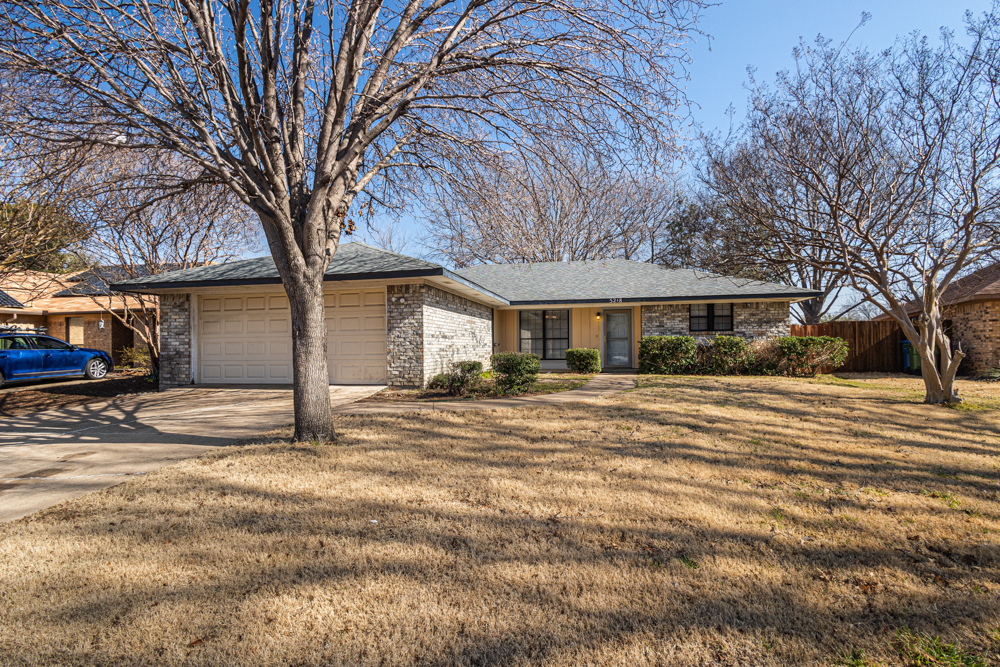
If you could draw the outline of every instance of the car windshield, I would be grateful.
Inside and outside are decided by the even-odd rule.
[[[0,339],[0,350],[25,350],[30,349],[26,339],[21,337],[4,337]]]
[[[70,345],[62,341],[56,339],[44,337],[35,337],[32,339],[35,349],[52,350],[65,350],[70,349]]]

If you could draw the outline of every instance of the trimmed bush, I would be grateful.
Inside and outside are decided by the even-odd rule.
[[[503,352],[492,355],[491,360],[496,391],[502,395],[511,395],[520,394],[528,391],[536,379],[540,370],[540,357],[536,354],[513,352]]]
[[[481,384],[483,368],[482,362],[477,361],[459,361],[453,363],[450,372],[438,374],[433,377],[428,385],[430,389],[446,390],[450,395],[463,396],[478,389]]]
[[[601,362],[599,350],[591,348],[575,348],[566,350],[566,363],[568,368],[573,371],[579,373],[599,373],[601,370]]]
[[[643,338],[639,349],[639,372],[645,374],[675,374],[762,375],[813,375],[822,366],[840,367],[847,358],[849,347],[843,339],[831,337],[786,337],[749,342],[739,337],[719,335],[706,344],[698,345],[693,337],[685,336],[658,336]]]
[[[643,374],[678,374],[697,371],[697,345],[695,339],[689,336],[649,336],[641,339],[639,349],[639,372]]]
[[[706,356],[706,370],[719,375],[729,375],[744,374],[754,367],[754,355],[750,345],[745,339],[737,336],[730,336],[720,335],[715,337],[711,345],[707,346],[709,352]]]
[[[848,356],[849,348],[848,343],[842,339],[828,336],[810,337],[794,337],[790,336],[777,339],[785,365],[785,372],[789,375],[814,375],[819,367],[826,366],[838,367],[842,365]]]

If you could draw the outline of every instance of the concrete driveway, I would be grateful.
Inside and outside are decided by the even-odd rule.
[[[3,420],[0,426],[0,521],[9,521],[75,497],[120,483],[125,478],[146,473],[181,459],[199,455],[212,448],[223,446],[293,422],[291,387],[231,388],[198,387],[124,397]],[[332,406],[343,406],[380,390],[382,386],[330,386]]]

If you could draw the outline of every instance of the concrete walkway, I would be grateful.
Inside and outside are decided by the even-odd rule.
[[[157,393],[139,394],[6,419],[0,425],[0,522],[13,520],[58,503],[117,484],[131,476],[142,475],[163,466],[293,423],[291,387],[200,386]],[[330,386],[331,402],[335,415],[484,410],[570,403],[608,395],[635,387],[636,375],[598,375],[580,389],[539,396],[472,401],[356,403],[384,387],[380,386]]]
[[[546,405],[570,403],[609,395],[634,388],[638,377],[634,374],[599,374],[582,387],[578,389],[543,395],[500,399],[456,401],[400,402],[365,402],[348,404],[334,409],[334,414],[378,414],[419,412],[484,410],[522,407],[530,405]]]

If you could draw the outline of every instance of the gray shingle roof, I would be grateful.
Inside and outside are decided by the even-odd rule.
[[[800,299],[818,296],[817,292],[784,285],[729,277],[687,269],[666,269],[657,265],[618,259],[605,260],[476,266],[455,271],[462,277],[507,298],[514,305],[601,302],[609,302],[619,299],[623,302],[763,298],[779,298]]]
[[[0,289],[0,307],[7,308],[23,309],[24,305]]]
[[[438,264],[386,251],[357,242],[341,244],[326,273],[326,280],[340,280],[434,276],[447,276],[483,293],[517,305],[608,302],[677,301],[761,298],[805,299],[819,293],[784,285],[726,277],[692,270],[668,269],[649,264],[624,260],[599,260],[584,262],[542,263],[478,266],[452,272]],[[175,271],[114,283],[111,289],[129,291],[182,289],[192,287],[236,285],[281,284],[273,258],[268,256],[252,259]]]
[[[210,265],[170,272],[118,282],[111,286],[115,289],[156,289],[188,287],[208,283],[221,285],[244,284],[280,284],[280,278],[272,257],[267,256],[222,264]],[[440,265],[386,251],[358,242],[341,244],[325,274],[327,280],[340,280],[398,276],[403,277],[414,274],[440,273],[445,269]]]

